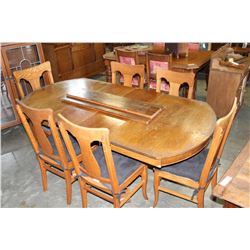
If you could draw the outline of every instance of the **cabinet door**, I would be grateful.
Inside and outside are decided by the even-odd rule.
[[[19,122],[19,118],[15,110],[15,99],[19,98],[13,74],[14,71],[25,69],[39,64],[44,62],[44,57],[41,45],[34,43],[19,43],[17,44],[2,44],[1,51],[2,60],[1,65],[1,110],[2,114],[1,119],[1,129],[15,125]],[[25,94],[31,91],[28,84],[24,81],[22,81],[23,86]]]
[[[23,43],[19,43],[21,44],[8,44],[3,46],[2,49],[2,55],[5,66],[6,67],[7,77],[10,82],[11,86],[11,88],[16,99],[18,96],[18,94],[13,74],[14,71],[21,70],[38,65],[43,62],[44,62],[44,58],[42,50],[40,44],[30,43],[32,44]],[[25,94],[29,93],[31,90],[28,85],[25,81],[21,81]]]
[[[3,61],[2,59],[1,66],[1,129],[3,129],[8,127],[13,126],[19,123],[19,118],[17,114],[14,106],[15,104],[14,98],[10,84],[6,72],[4,64],[3,66]]]

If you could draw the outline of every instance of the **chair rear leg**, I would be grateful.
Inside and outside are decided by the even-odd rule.
[[[155,170],[154,173],[154,196],[155,196],[154,198],[153,207],[157,207],[156,206],[158,202],[159,192],[158,186],[159,188],[160,183],[160,179],[161,179],[157,170]]]
[[[143,182],[142,188],[142,192],[145,200],[148,200],[147,192],[147,188],[148,174],[147,166],[145,166],[142,173],[141,177]]]
[[[66,186],[66,190],[67,204],[70,205],[72,200],[72,187],[71,174],[69,170],[65,170],[65,176]]]
[[[47,170],[45,166],[45,162],[39,158],[38,159],[38,160],[41,172],[42,182],[43,190],[45,193],[48,189],[47,176]]]
[[[82,201],[82,206],[83,208],[87,208],[87,202],[88,204],[87,195],[86,184],[81,178],[80,176],[78,179],[81,195]]]
[[[212,191],[214,189],[217,184],[217,181],[218,169],[217,169],[211,181]],[[216,197],[211,194],[210,198],[212,201],[216,201]]]

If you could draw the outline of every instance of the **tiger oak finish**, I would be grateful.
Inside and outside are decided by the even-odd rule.
[[[112,79],[112,83],[115,84],[116,84],[117,80],[117,73],[119,72],[123,75],[124,79],[124,81],[123,85],[125,86],[132,87],[133,77],[133,76],[138,75],[140,76],[139,87],[139,88],[143,89],[144,84],[145,80],[144,78],[145,70],[145,66],[143,65],[132,65],[115,62],[111,62]]]
[[[54,110],[56,120],[59,112],[65,117],[72,122],[85,127],[100,128],[108,128],[110,132],[111,149],[113,150],[157,167],[177,162],[190,157],[198,152],[207,145],[208,141],[214,130],[216,122],[216,117],[214,112],[208,104],[204,102],[158,93],[153,90],[145,90],[117,85],[84,78],[79,79],[62,81],[33,92],[24,98],[23,101],[26,105],[36,108],[50,108]],[[70,104],[65,103],[61,99],[66,97],[68,93],[79,95],[85,90],[109,94],[126,98],[127,103],[135,101],[145,102],[149,104],[162,106],[163,110],[148,124],[142,123],[132,119],[118,118],[108,115],[99,110],[80,108]]]
[[[117,63],[118,62],[122,62],[121,58],[123,57],[128,58],[129,58],[133,59],[134,63],[134,65],[139,64],[138,52],[136,51],[128,51],[117,48],[116,50],[115,48],[115,54]]]
[[[126,97],[122,97],[109,94],[91,91],[83,91],[78,95],[72,94],[67,93],[66,98],[62,98],[62,101],[80,107],[87,108],[95,110],[100,111],[109,115],[120,118],[125,118],[139,121],[148,124],[153,118],[157,116],[157,114],[163,110],[163,107],[158,105],[149,104],[145,102],[141,102],[134,100],[133,102],[129,101]]]
[[[181,86],[183,83],[187,83],[189,88],[188,89],[188,98],[192,99],[192,98],[194,94],[194,90],[195,74],[192,72],[180,72],[168,70],[158,69],[157,68],[156,75],[157,80],[156,91],[158,94],[161,90],[161,82],[162,78],[167,80],[169,83],[170,87],[169,94],[172,95],[179,96],[179,90]]]
[[[73,170],[73,166],[71,161],[68,161],[59,133],[58,129],[54,120],[53,112],[54,111],[48,108],[44,109],[37,109],[29,107],[23,104],[20,100],[16,100],[17,103],[16,108],[21,120],[25,130],[29,138],[37,158],[41,170],[43,190],[48,191],[47,171],[49,171],[60,177],[65,179],[66,184],[66,188],[67,204],[71,204],[72,196],[72,183],[76,181],[76,176]],[[48,136],[52,136],[56,149],[54,149],[52,144]],[[50,129],[43,127],[45,121]]]
[[[39,65],[26,69],[18,71],[13,72],[13,74],[15,78],[18,91],[21,98],[23,98],[25,95],[21,84],[20,81],[21,80],[23,79],[29,82],[33,91],[41,88],[40,82],[40,78],[46,71],[48,78],[48,83],[50,84],[54,83],[54,82],[51,70],[51,66],[49,61],[48,61]]]
[[[163,62],[167,63],[168,70],[169,68],[170,70],[172,63],[172,54],[166,55],[167,54],[163,54],[149,53],[149,51],[146,55],[147,74],[147,80],[150,81],[150,79],[156,80],[156,72],[153,72],[153,70],[151,66],[151,62]]]
[[[174,57],[172,59],[172,66],[173,68],[189,70],[200,70],[207,63],[208,63],[213,52],[214,51],[190,51],[188,55],[188,57],[182,57],[178,58]],[[103,59],[110,62],[111,61],[116,61],[116,56],[113,52],[109,52],[103,55]],[[140,60],[140,64],[145,63],[146,65],[146,51],[145,54],[140,57],[144,57]],[[154,53],[153,49],[152,51],[148,51]],[[106,62],[107,66],[108,62]]]
[[[224,174],[219,182],[215,187],[213,191],[213,195],[220,198],[224,200],[224,207],[239,207],[250,208],[250,158],[249,154],[250,150],[250,140],[249,140],[236,158],[232,164]],[[226,183],[225,181],[226,179],[230,180]]]
[[[217,183],[217,179],[219,164],[227,138],[231,129],[234,118],[236,113],[237,105],[237,100],[236,98],[230,112],[224,117],[217,120],[216,125],[210,147],[208,152],[199,178],[197,181],[191,178],[177,174],[165,171],[159,170],[158,169],[154,171],[154,187],[155,197],[153,207],[155,207],[158,201],[159,191],[165,192],[186,200],[196,203],[199,208],[204,208],[204,196],[207,189],[210,183],[213,189]],[[192,196],[188,195],[166,187],[160,185],[161,179],[165,179],[190,188],[195,190]],[[195,172],[192,168],[191,170],[190,176]],[[198,163],[193,163],[197,169],[198,167]],[[181,168],[182,166],[177,166],[174,168]]]
[[[147,185],[147,165],[137,162],[136,161],[137,169],[127,176],[125,180],[119,183],[118,174],[115,167],[115,163],[110,145],[109,136],[109,130],[106,128],[89,128],[77,126],[68,120],[60,114],[58,115],[60,119],[59,124],[60,130],[74,165],[77,176],[82,198],[82,206],[87,208],[87,192],[89,192],[113,203],[114,207],[121,207],[141,188],[145,199],[148,200],[146,189]],[[106,167],[108,174],[106,178],[101,171],[100,161],[99,163],[92,150],[91,145],[94,142],[98,142],[103,146],[99,146],[99,150],[103,151],[103,155],[105,159]],[[69,131],[76,139],[80,145],[82,157],[78,159],[68,133]],[[131,190],[127,187],[139,177],[141,177],[141,181]],[[129,169],[130,165],[125,165],[122,170],[123,174]],[[120,160],[124,160],[124,157],[119,157]]]

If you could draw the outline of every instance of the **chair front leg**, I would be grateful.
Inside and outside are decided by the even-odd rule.
[[[113,202],[114,208],[120,208],[120,199],[118,195],[113,195]]]
[[[80,176],[78,179],[81,195],[82,201],[82,206],[83,208],[87,208],[87,202],[88,204],[87,196],[86,183]]]
[[[147,192],[147,188],[148,174],[147,166],[144,166],[144,168],[141,176],[143,184],[142,185],[142,192],[145,200],[148,200]]]

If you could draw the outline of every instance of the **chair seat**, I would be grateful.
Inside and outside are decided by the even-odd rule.
[[[115,152],[112,152],[112,154],[116,171],[116,173],[119,185],[120,185],[134,172],[140,167],[141,162],[138,161]],[[108,172],[107,170],[106,163],[103,151],[102,146],[100,146],[94,151],[94,155],[96,159],[99,164],[101,171],[101,176],[105,178],[109,178]],[[102,184],[106,185],[106,182]]]
[[[74,137],[70,135],[70,139],[71,141],[76,154],[77,155],[81,154],[80,153],[80,148],[78,143]],[[49,140],[52,147],[54,151],[54,154],[57,155],[58,155],[58,151],[53,137],[52,134],[48,136],[48,140]],[[65,144],[63,139],[60,133],[60,138],[62,142],[64,149],[68,161],[71,161],[71,159]]]
[[[167,172],[172,174],[184,177],[191,179],[195,181],[199,181],[207,155],[209,150],[206,148],[196,155],[190,158],[179,163],[178,163],[161,168],[161,171]]]

